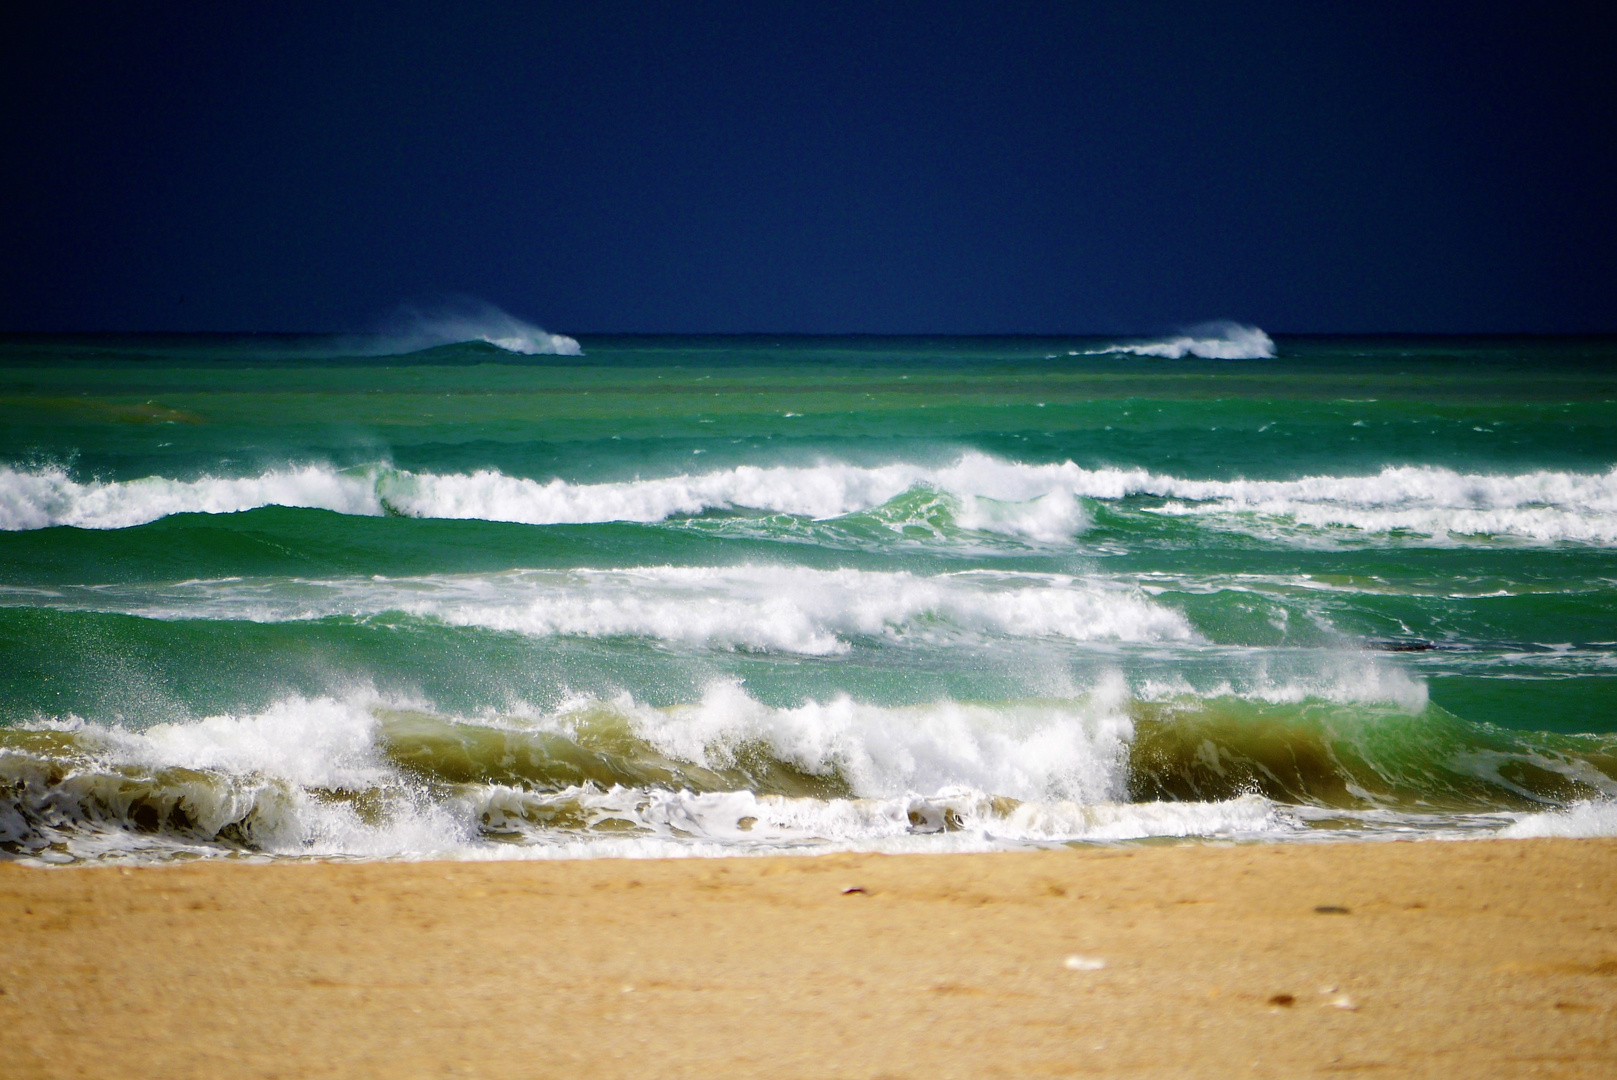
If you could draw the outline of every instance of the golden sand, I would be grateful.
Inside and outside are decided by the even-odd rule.
[[[0,1077],[819,1077],[1256,1076],[1617,1077],[1617,840],[1540,840],[1216,847],[1186,845],[979,855],[525,863],[207,863],[139,869],[45,870],[0,864]]]

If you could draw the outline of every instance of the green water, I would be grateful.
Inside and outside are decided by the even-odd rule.
[[[0,849],[36,859],[198,854],[709,853],[849,845],[920,851],[1154,836],[1293,837],[1617,829],[1608,799],[1617,792],[1617,340],[1279,338],[1275,356],[1230,360],[1100,353],[1112,339],[585,338],[582,356],[516,355],[477,341],[395,356],[377,339],[191,336],[171,338],[11,338],[0,341]]]

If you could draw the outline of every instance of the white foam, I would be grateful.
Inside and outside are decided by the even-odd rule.
[[[982,705],[944,700],[923,705],[890,707],[857,702],[845,696],[786,708],[765,705],[734,684],[714,683],[695,704],[655,709],[624,695],[610,702],[584,698],[512,723],[523,729],[578,735],[605,712],[626,722],[635,735],[665,755],[712,769],[729,768],[748,747],[763,747],[772,759],[814,775],[837,775],[860,798],[888,798],[964,787],[1022,800],[1063,799],[1085,804],[1113,801],[1126,795],[1126,750],[1133,728],[1126,711],[1128,688],[1116,676],[1103,680],[1086,695],[1069,700]],[[272,779],[298,788],[336,790],[381,787],[397,780],[379,747],[378,709],[401,707],[368,694],[343,699],[290,697],[261,712],[158,725],[140,731],[80,723],[71,725],[102,761],[154,770],[174,768]]]
[[[122,528],[178,513],[228,513],[269,505],[326,509],[348,514],[377,516],[389,511],[415,517],[488,520],[535,524],[654,521],[716,509],[747,508],[821,519],[872,509],[917,486],[932,487],[954,495],[963,526],[1048,541],[1065,538],[1083,526],[1083,511],[1070,492],[1019,473],[1026,468],[969,453],[953,466],[937,469],[908,464],[868,467],[831,463],[799,467],[741,466],[711,473],[593,484],[573,484],[558,478],[543,482],[482,469],[468,474],[418,474],[377,465],[344,470],[312,465],[235,478],[206,476],[192,480],[151,477],[129,481],[76,481],[58,466],[27,470],[0,466],[0,529],[17,530],[69,525],[87,528]]]
[[[161,725],[138,731],[77,721],[25,725],[72,733],[74,749],[51,757],[47,741],[0,746],[0,842],[41,859],[219,853],[226,834],[265,854],[384,857],[528,858],[745,854],[787,850],[982,851],[1021,846],[1158,837],[1307,838],[1307,820],[1360,819],[1370,833],[1576,837],[1617,835],[1617,803],[1603,798],[1537,814],[1415,815],[1283,807],[1254,794],[1220,802],[1127,803],[1128,690],[1117,676],[1072,699],[982,705],[951,701],[891,708],[839,698],[789,707],[768,706],[732,684],[716,684],[695,704],[658,710],[632,700],[580,700],[534,715],[444,722],[573,735],[584,743],[605,714],[668,757],[719,770],[759,753],[812,775],[836,775],[851,793],[845,798],[796,798],[752,792],[582,786],[556,792],[494,784],[426,785],[398,771],[384,751],[386,711],[402,704],[359,693],[349,698],[288,698],[261,712]],[[575,826],[554,826],[559,803]]]
[[[1260,328],[1227,321],[1220,321],[1194,327],[1188,333],[1163,339],[1131,344],[1112,345],[1104,348],[1084,351],[1084,355],[1126,354],[1174,359],[1181,359],[1188,355],[1209,359],[1264,359],[1276,357],[1273,340]]]
[[[526,834],[535,846],[521,849],[525,854],[616,857],[766,853],[787,850],[916,852],[970,852],[1084,841],[1115,841],[1162,837],[1271,837],[1294,834],[1298,827],[1269,800],[1251,794],[1223,802],[1079,804],[1071,801],[1006,804],[972,788],[954,788],[928,796],[823,800],[756,795],[748,791],[716,793],[575,789],[541,799],[514,788],[489,788],[479,792],[474,812],[495,826]],[[593,822],[611,821],[632,825],[640,834],[633,837],[536,834],[527,823],[535,804],[559,800],[579,805]]]
[[[1292,480],[1198,480],[1131,469],[1087,469],[1070,462],[1028,465],[971,452],[946,465],[895,464],[870,467],[831,462],[802,466],[739,466],[707,473],[588,484],[514,477],[490,469],[460,474],[412,473],[379,465],[343,470],[314,465],[274,470],[250,477],[148,478],[129,481],[75,481],[59,466],[26,470],[0,466],[0,528],[15,530],[61,525],[115,529],[182,512],[225,513],[267,505],[321,508],[348,514],[379,515],[389,511],[422,518],[474,519],[544,524],[661,520],[718,509],[752,509],[826,520],[873,509],[911,490],[941,492],[960,526],[1052,543],[1069,538],[1087,524],[1081,499],[1116,500],[1142,495],[1171,500],[1153,513],[1206,518],[1222,526],[1279,537],[1303,529],[1350,529],[1366,535],[1400,532],[1436,537],[1477,535],[1604,544],[1617,543],[1617,468],[1595,475],[1544,470],[1512,475],[1467,474],[1430,466],[1388,467],[1373,475],[1304,477]]]
[[[1108,801],[1124,794],[1126,747],[1134,729],[1125,709],[1126,688],[1114,678],[1082,700],[985,706],[944,700],[923,706],[886,707],[857,702],[845,696],[786,709],[764,705],[736,686],[724,683],[711,686],[698,704],[653,710],[626,697],[612,704],[630,720],[637,735],[667,754],[711,768],[728,767],[741,747],[762,744],[773,758],[812,774],[838,774],[858,796],[875,798],[965,786],[1017,799],[1067,798],[1082,802]]]
[[[1571,541],[1602,544],[1617,543],[1617,468],[1596,475],[1545,470],[1519,474],[1468,474],[1441,467],[1419,466],[1388,467],[1375,474],[1356,476],[1313,476],[1290,480],[1201,480],[1152,473],[1143,469],[1086,469],[1072,463],[1025,465],[968,453],[949,469],[938,471],[935,481],[947,489],[996,490],[1005,498],[1024,502],[1064,495],[1111,501],[1145,495],[1177,501],[1156,509],[1161,514],[1215,518],[1229,527],[1278,536],[1281,527],[1344,528],[1370,534],[1405,532],[1428,536],[1505,536],[1542,541]]]
[[[1274,657],[1258,655],[1243,674],[1233,680],[1224,675],[1196,686],[1179,671],[1170,677],[1143,679],[1131,689],[1138,700],[1168,704],[1187,704],[1194,708],[1214,699],[1240,698],[1282,705],[1322,702],[1359,705],[1390,706],[1406,715],[1419,716],[1429,705],[1428,685],[1385,657],[1354,650],[1335,651],[1311,650],[1287,671],[1275,672]]]
[[[1339,528],[1370,534],[1404,532],[1426,536],[1504,536],[1541,541],[1569,541],[1607,545],[1617,542],[1617,468],[1596,475],[1543,470],[1519,474],[1466,474],[1442,467],[1418,466],[1389,467],[1368,476],[1309,476],[1293,480],[1200,480],[1152,473],[1142,469],[1086,469],[1073,464],[1021,465],[968,454],[953,468],[974,486],[1010,492],[1009,498],[1027,500],[1063,493],[1102,500],[1147,496],[1176,500],[1154,511],[1168,515],[1207,517],[1231,528],[1277,536],[1296,526],[1314,529]]]
[[[0,751],[0,763],[14,795],[30,801],[35,823],[31,828],[14,802],[0,813],[0,841],[16,842],[43,825],[45,837],[63,843],[82,857],[153,850],[209,853],[218,847],[206,839],[235,824],[264,853],[284,855],[350,855],[392,857],[448,852],[475,841],[476,827],[457,807],[434,802],[396,773],[377,746],[376,697],[363,694],[344,699],[291,697],[255,714],[210,716],[193,722],[162,724],[141,730],[79,722],[37,725],[75,732],[86,756],[29,770],[26,753]],[[191,826],[157,839],[132,826],[130,811],[136,803],[181,809]],[[381,792],[382,804],[363,814],[343,793]]]
[[[873,468],[828,464],[807,468],[742,466],[713,473],[595,484],[572,484],[558,478],[544,483],[484,469],[468,475],[400,474],[385,492],[390,504],[406,514],[423,517],[474,518],[544,524],[620,521],[654,521],[721,508],[742,507],[817,518],[831,518],[879,505],[918,484],[926,470],[906,465]]]
[[[905,463],[871,467],[832,462],[803,466],[741,466],[708,473],[593,484],[573,484],[557,478],[544,483],[485,470],[466,475],[391,474],[379,488],[388,505],[411,516],[500,520],[536,524],[636,521],[650,522],[717,509],[745,508],[819,519],[831,519],[875,508],[909,491],[930,488],[952,497],[959,525],[1047,542],[1063,539],[1084,527],[1085,517],[1072,489],[1047,467],[1022,465],[968,452],[952,464],[939,467]]]
[[[23,471],[0,465],[0,530],[25,530],[64,525],[103,529],[130,527],[180,513],[229,513],[270,505],[325,509],[352,515],[379,515],[383,513],[373,472],[340,472],[320,465],[276,470],[249,477],[231,478],[207,477],[185,481],[154,476],[130,481],[76,481],[58,466]]]
[[[1198,481],[1138,475],[1128,482],[1135,491],[1191,501],[1195,505],[1169,505],[1160,512],[1184,515],[1231,515],[1275,519],[1313,528],[1342,527],[1369,533],[1406,532],[1433,537],[1447,534],[1511,536],[1543,541],[1617,542],[1617,468],[1602,474],[1581,474],[1542,470],[1516,475],[1463,474],[1444,468],[1412,466],[1386,469],[1370,477],[1309,477],[1291,481]]]
[[[166,723],[135,731],[118,728],[104,729],[102,737],[119,760],[157,768],[180,768],[272,777],[300,787],[331,788],[368,787],[383,779],[387,770],[376,753],[374,738],[377,726],[370,699],[362,696],[349,699],[293,697],[282,701],[257,714],[212,716],[185,723]]]
[[[642,637],[690,645],[824,655],[846,652],[853,637],[932,642],[987,636],[1121,642],[1188,641],[1195,636],[1183,615],[1124,585],[1055,574],[964,572],[934,575],[763,565],[727,567],[647,567],[611,570],[576,569],[401,578],[275,579],[199,581],[157,586],[117,586],[63,590],[45,602],[64,607],[120,612],[155,618],[279,622],[336,616],[369,617],[394,611],[447,623],[537,636]]]
[[[1276,704],[1299,704],[1306,701],[1327,701],[1342,704],[1377,704],[1392,705],[1408,715],[1420,715],[1429,704],[1429,688],[1425,681],[1412,676],[1402,668],[1381,658],[1335,656],[1319,665],[1320,669],[1310,677],[1274,680],[1261,676],[1251,686],[1243,686],[1241,694]]]
[[[1564,809],[1524,815],[1497,834],[1506,838],[1564,837],[1580,838],[1617,836],[1617,801],[1603,800],[1589,800],[1576,803]]]
[[[1010,812],[1001,830],[1020,839],[1112,841],[1159,837],[1256,836],[1292,833],[1296,827],[1271,800],[1255,794],[1218,802],[1173,802],[1080,804],[1072,802],[1023,802]]]

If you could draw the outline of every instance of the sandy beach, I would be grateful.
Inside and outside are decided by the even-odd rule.
[[[686,1077],[1291,1076],[1345,1072],[1418,1076],[1608,1076],[1617,1074],[1617,842],[1604,839],[1259,846],[1136,847],[957,856],[850,856],[496,863],[225,863],[54,871],[0,864],[0,1074],[5,1077],[642,1076]]]

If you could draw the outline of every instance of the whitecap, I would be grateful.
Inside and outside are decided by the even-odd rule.
[[[1173,359],[1181,359],[1188,355],[1209,359],[1267,359],[1276,357],[1275,343],[1264,331],[1256,327],[1228,321],[1217,321],[1194,327],[1186,333],[1165,338],[1127,344],[1117,344],[1098,349],[1085,350],[1083,355],[1125,354]]]

